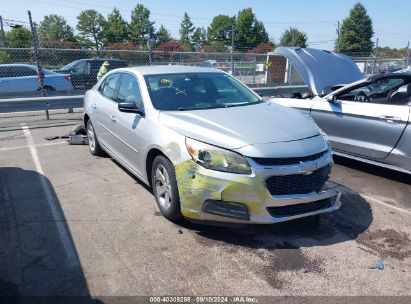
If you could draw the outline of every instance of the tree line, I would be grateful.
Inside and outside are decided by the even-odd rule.
[[[100,13],[93,9],[81,11],[77,18],[76,32],[67,22],[64,17],[52,14],[45,16],[38,26],[38,36],[42,47],[74,48],[107,49],[127,49],[131,50],[140,49],[150,49],[165,51],[194,51],[217,52],[230,52],[233,45],[235,51],[245,51],[253,53],[264,53],[272,50],[277,46],[308,47],[307,34],[294,27],[285,30],[277,44],[269,36],[263,22],[258,20],[251,7],[242,9],[235,16],[221,15],[215,16],[208,27],[195,26],[188,14],[184,13],[180,26],[178,38],[173,38],[167,28],[161,24],[157,29],[150,17],[151,11],[142,4],[137,4],[131,13],[129,23],[116,7],[105,17]],[[335,44],[335,50],[342,53],[354,53],[358,52],[367,53],[373,51],[374,47],[372,40],[374,34],[372,21],[363,4],[357,3],[350,11],[348,16],[342,22]],[[31,32],[24,27],[12,28],[6,35],[9,47],[31,47]],[[395,49],[386,48],[395,53]]]

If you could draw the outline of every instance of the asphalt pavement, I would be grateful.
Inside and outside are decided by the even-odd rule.
[[[84,145],[68,145],[63,138],[49,141],[45,137],[66,135],[74,126],[80,123],[80,114],[62,114],[51,115],[52,120],[45,120],[43,116],[0,117],[0,295],[79,295],[97,299],[109,296],[172,295],[253,296],[400,296],[411,296],[411,178],[406,175],[338,158],[332,172],[331,182],[342,191],[342,208],[337,212],[323,216],[318,227],[313,227],[309,221],[301,220],[276,225],[250,226],[239,229],[206,226],[183,221],[174,224],[161,216],[150,190],[109,157],[93,157]],[[376,267],[379,259],[385,263],[383,271]]]

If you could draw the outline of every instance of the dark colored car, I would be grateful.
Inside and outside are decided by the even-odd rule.
[[[123,68],[128,66],[125,60],[109,58],[96,58],[94,59],[82,59],[74,61],[70,63],[55,72],[69,74],[71,75],[71,80],[76,90],[77,89],[82,89],[87,90],[91,88],[97,81],[97,75],[100,68],[102,64],[107,60],[110,64],[108,71],[118,68]]]

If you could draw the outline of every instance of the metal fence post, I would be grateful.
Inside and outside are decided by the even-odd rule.
[[[377,57],[373,54],[371,52],[371,56],[372,56],[374,60],[373,62],[373,66],[372,73],[370,74],[374,75],[375,73],[377,61]]]
[[[40,84],[40,88],[42,97],[45,97],[44,86],[44,72],[40,62],[40,58],[38,42],[37,32],[35,23],[33,23],[31,13],[29,9],[28,13],[30,25],[32,36],[32,40],[35,58],[37,68],[37,72],[38,80]],[[46,118],[49,119],[49,112],[47,107],[46,110]]]
[[[253,60],[253,83],[255,86],[256,82],[256,74],[257,62],[256,64],[257,60],[256,55],[254,55]]]
[[[231,33],[231,75],[234,76],[234,23],[232,24]]]
[[[149,65],[152,65],[152,51],[151,38],[149,38],[148,45],[148,51],[149,61]]]

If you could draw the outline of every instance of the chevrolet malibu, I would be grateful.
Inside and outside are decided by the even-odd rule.
[[[295,110],[262,100],[257,94],[228,74],[211,68],[174,66],[149,66],[119,69],[110,72],[86,93],[84,101],[84,122],[86,126],[90,153],[97,156],[106,152],[139,179],[152,188],[155,199],[162,214],[171,221],[183,217],[192,220],[239,223],[274,223],[334,211],[341,206],[340,194],[327,184],[332,164],[331,148],[327,138],[311,119]]]

